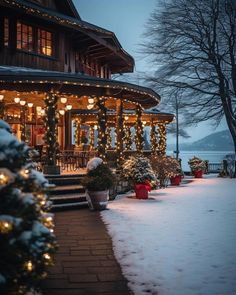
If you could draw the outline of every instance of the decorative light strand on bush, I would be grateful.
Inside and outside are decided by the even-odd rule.
[[[116,102],[116,144],[117,162],[117,169],[120,169],[122,166],[124,160],[123,153],[123,139],[124,135],[123,128],[123,101],[120,99],[119,98]]]
[[[75,147],[79,147],[80,141],[80,120],[77,116],[74,121],[74,125],[75,129],[74,133]]]
[[[132,148],[132,138],[131,129],[129,125],[126,125],[125,128],[125,132],[124,139],[125,149],[127,150],[131,150]]]

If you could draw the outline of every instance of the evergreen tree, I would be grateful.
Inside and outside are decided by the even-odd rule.
[[[55,249],[56,242],[53,232],[53,225],[52,214],[46,212],[50,205],[46,195],[49,185],[47,181],[42,174],[33,169],[33,165],[30,159],[30,155],[33,151],[24,143],[19,141],[10,132],[10,126],[0,119],[0,294],[24,294],[28,291],[36,288],[39,281],[46,276],[45,268],[53,262],[51,256]]]

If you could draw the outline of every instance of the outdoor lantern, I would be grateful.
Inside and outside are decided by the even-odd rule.
[[[126,116],[123,118],[127,121],[129,118],[130,117]]]
[[[67,105],[66,108],[67,110],[71,110],[72,109],[72,105]]]
[[[4,95],[0,95],[0,102],[2,102],[4,98]]]
[[[33,103],[29,103],[27,104],[29,108],[32,108],[33,107]]]
[[[89,104],[94,104],[94,98],[89,98],[88,101]]]
[[[88,110],[90,110],[95,106],[92,104],[90,104],[87,106]]]
[[[26,103],[26,101],[22,100],[20,102],[21,107],[22,105],[23,107]]]
[[[94,125],[94,130],[97,130],[97,125]]]
[[[65,104],[67,102],[67,98],[65,97],[61,97],[60,99],[61,103]]]
[[[65,110],[59,110],[59,114],[63,116],[65,114]]]
[[[15,97],[14,100],[15,103],[19,103],[20,102],[20,98],[19,97]]]
[[[42,108],[41,106],[37,106],[36,109],[37,112],[41,112]]]

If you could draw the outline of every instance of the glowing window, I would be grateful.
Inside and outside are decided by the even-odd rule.
[[[9,19],[5,17],[4,18],[4,46],[8,46],[9,44]]]
[[[41,29],[38,29],[38,53],[41,54],[49,56],[52,56],[52,33]]]

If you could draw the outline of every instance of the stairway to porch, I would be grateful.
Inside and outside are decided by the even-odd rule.
[[[58,211],[68,209],[88,206],[86,199],[85,188],[81,184],[81,180],[85,174],[73,174],[51,175],[45,175],[50,184],[54,184],[55,188],[52,189],[50,193],[50,199],[52,202],[52,211]]]

